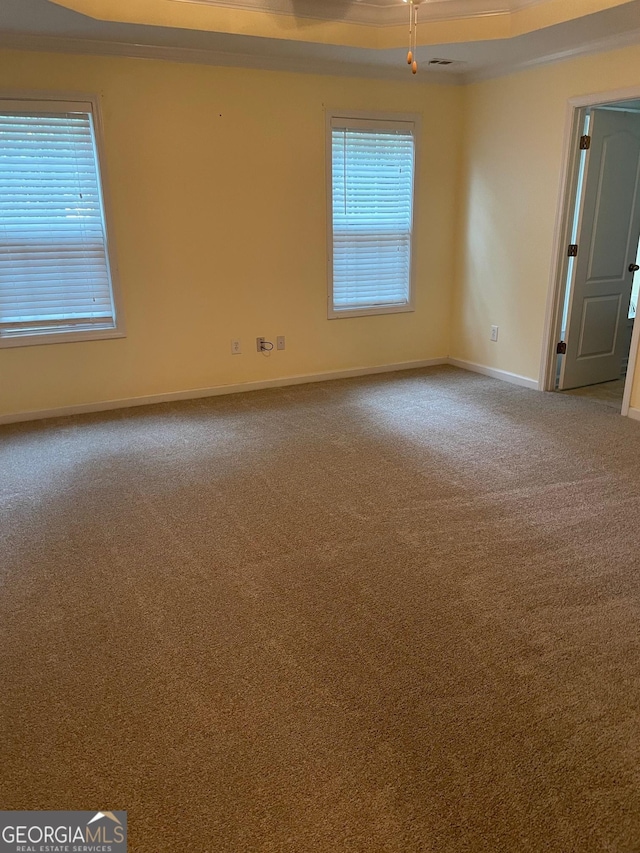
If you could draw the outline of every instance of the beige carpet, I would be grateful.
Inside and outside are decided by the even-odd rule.
[[[0,432],[0,674],[0,806],[5,809],[127,809],[131,852],[139,853],[300,853],[358,851],[629,853],[640,850],[640,426],[605,406],[559,394],[543,395],[448,367],[3,428]]]

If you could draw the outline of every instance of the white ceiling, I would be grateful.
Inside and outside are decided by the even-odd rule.
[[[46,0],[0,0],[0,46],[156,57],[215,64],[402,79],[408,80],[405,48],[380,50],[233,34],[107,22],[93,19]],[[640,43],[640,0],[633,0],[620,6],[510,39],[422,46],[416,51],[421,70],[416,79],[461,82],[499,74],[517,68],[630,43]],[[268,7],[273,14],[308,14],[315,7],[317,17],[328,13],[329,7],[344,14],[357,5],[369,15],[376,8],[407,15],[407,6],[397,0],[248,0],[244,3],[221,0],[171,0],[177,3],[213,3],[247,8]],[[492,10],[521,7],[533,0],[432,0],[421,6],[421,26],[428,27],[430,23],[423,12],[427,7],[438,8],[440,16],[448,9],[475,8],[477,14],[488,14]],[[454,65],[429,70],[427,63],[434,58],[454,59]]]

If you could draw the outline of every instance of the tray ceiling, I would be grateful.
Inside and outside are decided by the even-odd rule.
[[[21,48],[164,58],[180,61],[297,71],[403,79],[409,83],[432,80],[464,82],[530,65],[640,42],[640,0],[426,0],[421,4],[418,55],[421,71],[414,82],[406,76],[407,5],[401,0],[0,0],[0,46]],[[449,59],[453,64],[428,67],[430,60]],[[400,15],[399,22],[383,17]]]

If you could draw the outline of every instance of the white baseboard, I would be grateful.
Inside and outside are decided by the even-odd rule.
[[[628,411],[628,417],[632,419],[634,419],[640,421],[640,409],[630,407]]]
[[[447,359],[448,364],[462,368],[466,370],[478,373],[513,384],[535,390],[539,390],[539,384],[537,380],[522,376],[517,374],[454,358]]]
[[[162,403],[202,398],[294,385],[325,381],[442,365],[449,363],[447,358],[423,360],[350,369],[225,385],[130,398],[103,401],[38,411],[28,411],[0,416],[0,425],[48,418],[90,413]]]

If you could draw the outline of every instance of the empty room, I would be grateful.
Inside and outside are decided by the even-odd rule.
[[[638,853],[640,849],[640,392],[638,303],[640,276],[640,0],[55,0],[0,0],[0,852],[25,853],[377,853]]]

